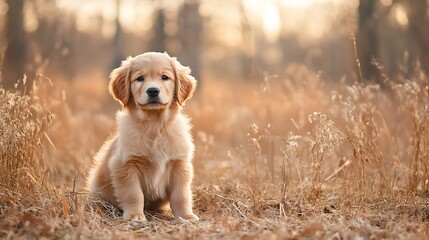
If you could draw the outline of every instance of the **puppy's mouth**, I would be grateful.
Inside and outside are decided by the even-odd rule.
[[[147,103],[143,105],[154,105],[163,104],[161,102],[157,100],[152,100],[154,101],[150,101]]]
[[[139,106],[143,107],[141,108],[150,109],[161,109],[166,107],[167,103],[163,103],[158,100],[152,100],[148,101],[149,102],[143,104],[139,103]]]

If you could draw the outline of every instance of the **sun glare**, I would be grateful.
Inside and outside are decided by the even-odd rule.
[[[398,24],[402,27],[406,27],[408,24],[408,17],[406,11],[406,10],[403,6],[399,5],[397,6],[395,6],[393,10],[394,16]]]
[[[324,11],[319,11],[318,8],[324,5],[336,5],[346,1],[344,0],[241,0],[250,23],[257,28],[261,29],[263,34],[268,42],[277,42],[281,34],[296,34],[305,38],[315,39],[321,36],[329,24],[330,19],[332,16]],[[78,0],[74,1],[62,0],[56,0],[59,7],[76,13],[77,28],[81,31],[100,31],[104,36],[109,37],[113,36],[115,29],[114,23],[116,16],[116,5],[114,0],[98,0],[88,1]],[[157,4],[147,1],[121,0],[119,17],[122,27],[125,32],[133,32],[139,34],[146,32],[153,26],[153,14]],[[241,21],[237,15],[237,11],[224,11],[218,14],[213,6],[218,6],[210,2],[202,1],[201,10],[205,15],[209,14],[218,15],[219,25],[227,25],[223,27],[219,27],[225,37],[227,43],[234,46],[240,44],[240,25]],[[404,25],[406,21],[402,14],[399,10],[396,14],[396,18],[399,24]],[[225,32],[227,27],[231,30]],[[34,24],[28,27],[34,28]],[[230,24],[235,21],[237,24]],[[173,6],[170,4],[167,8]],[[382,0],[385,2],[389,0]]]
[[[263,13],[263,27],[264,33],[268,41],[272,42],[276,42],[278,39],[280,35],[281,29],[281,21],[278,10],[275,5],[271,3],[267,3],[264,8]]]
[[[296,7],[308,7],[308,5],[309,5],[313,2],[315,1],[313,0],[283,0],[282,3],[287,6]]]
[[[283,5],[289,7],[304,8],[309,7],[313,4],[323,3],[334,2],[339,2],[343,0],[283,0],[281,1]]]

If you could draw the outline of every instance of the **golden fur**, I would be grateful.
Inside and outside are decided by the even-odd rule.
[[[95,158],[96,163],[90,174],[88,183],[90,192],[94,195],[108,202],[123,210],[123,218],[139,221],[146,221],[143,209],[158,209],[169,203],[175,218],[196,220],[199,218],[192,212],[192,202],[191,183],[193,176],[192,160],[194,151],[194,146],[190,132],[191,127],[188,118],[181,113],[181,107],[187,99],[191,98],[197,82],[190,74],[190,69],[181,65],[177,60],[164,53],[149,52],[125,60],[120,67],[112,71],[110,79],[109,90],[113,97],[124,107],[117,115],[118,129],[116,135],[104,144]],[[149,88],[155,88],[159,90],[159,95],[155,97],[149,96]]]

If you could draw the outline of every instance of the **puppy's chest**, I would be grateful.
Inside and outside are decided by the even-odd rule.
[[[179,144],[172,139],[163,136],[153,139],[152,139],[144,135],[130,134],[126,138],[122,139],[123,152],[130,156],[139,156],[147,158],[151,162],[156,162],[160,164],[165,164],[168,160],[176,158],[182,154],[184,151],[176,146]],[[127,155],[123,157],[128,157]]]
[[[127,164],[132,164],[134,168],[138,171],[140,180],[141,187],[146,199],[151,200],[164,199],[166,195],[166,191],[169,184],[171,172],[173,171],[172,167],[173,163],[173,159],[165,162],[154,162],[150,161],[147,157],[139,156],[131,156],[128,160]]]

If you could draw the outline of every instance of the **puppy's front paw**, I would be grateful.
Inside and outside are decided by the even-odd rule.
[[[187,214],[179,216],[176,216],[175,219],[179,221],[183,221],[198,222],[199,220],[198,216],[194,215],[196,214],[190,213],[192,214]]]
[[[136,212],[124,211],[123,217],[125,220],[129,220],[137,222],[147,222],[147,220],[143,212]]]

